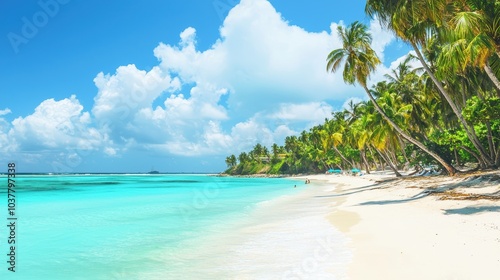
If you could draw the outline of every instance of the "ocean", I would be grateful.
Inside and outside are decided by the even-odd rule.
[[[57,175],[29,176],[17,175],[16,186],[15,273],[8,270],[10,245],[8,244],[9,226],[3,226],[0,230],[0,279],[183,279],[182,275],[187,275],[207,266],[208,250],[214,250],[213,241],[224,243],[219,237],[232,230],[261,204],[273,199],[291,194],[294,190],[293,186],[297,182],[287,179],[218,177],[205,175]],[[8,225],[7,187],[0,188],[0,218]],[[0,178],[7,185],[7,177]]]

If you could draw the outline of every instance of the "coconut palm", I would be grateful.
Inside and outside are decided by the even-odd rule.
[[[231,155],[225,158],[227,159],[225,160],[226,164],[229,167],[227,168],[231,168],[235,166],[236,166],[237,162],[236,156],[235,155]]]
[[[366,149],[369,136],[369,129],[367,126],[367,119],[371,117],[367,109],[367,102],[361,102],[354,104],[351,101],[348,105],[348,109],[345,110],[345,114],[348,116],[348,120],[347,120],[349,128],[346,134],[346,137],[350,143],[350,145],[357,148],[360,152],[360,159],[365,168],[367,174],[371,173],[370,172],[370,166],[367,159],[366,154]]]
[[[332,120],[328,120],[325,122],[324,129],[321,133],[323,139],[323,143],[327,144],[327,147],[332,149],[341,159],[344,163],[346,167],[351,168],[353,167],[353,163],[347,159],[345,155],[340,151],[338,147],[343,143],[343,136],[344,128],[338,118]]]
[[[451,41],[455,44],[463,44],[464,48],[463,52],[458,54],[458,56],[464,56],[466,63],[470,63],[483,69],[497,89],[497,94],[500,98],[500,82],[491,67],[492,55],[500,56],[500,20],[500,4],[489,0],[471,0],[467,1],[457,1],[458,10],[450,22],[453,29]]]
[[[473,126],[468,123],[462,115],[460,110],[443,84],[434,74],[419,48],[427,43],[429,39],[438,36],[442,27],[452,18],[448,10],[453,1],[446,0],[368,0],[365,9],[366,13],[372,17],[376,17],[399,37],[410,44],[414,50],[423,67],[455,114],[462,125],[470,141],[478,151],[483,161],[489,166],[494,166],[494,160],[490,158],[484,147],[478,137]]]
[[[238,157],[238,160],[240,164],[244,164],[250,161],[250,157],[249,156],[246,152],[242,152]]]
[[[450,175],[455,175],[456,169],[439,156],[430,150],[423,144],[406,133],[393,121],[388,117],[380,107],[370,92],[367,86],[367,80],[370,74],[380,62],[375,52],[370,46],[372,39],[365,25],[357,21],[355,21],[347,27],[338,26],[338,34],[341,39],[343,44],[342,48],[334,50],[328,55],[327,62],[327,71],[336,72],[344,64],[343,74],[343,78],[346,83],[351,84],[357,83],[362,86],[378,112],[403,138],[417,146],[432,157],[442,165]]]

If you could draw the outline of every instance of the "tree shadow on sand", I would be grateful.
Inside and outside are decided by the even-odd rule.
[[[496,201],[500,200],[500,189],[496,188],[491,189],[490,187],[498,186],[500,181],[500,175],[496,174],[486,174],[482,175],[476,175],[459,178],[450,182],[446,180],[448,177],[425,178],[419,177],[393,178],[380,181],[370,185],[340,191],[335,194],[330,195],[316,196],[317,197],[341,197],[368,191],[394,187],[415,188],[422,189],[422,191],[410,197],[399,199],[370,201],[359,203],[358,206],[369,205],[385,205],[405,203],[417,200],[429,196],[434,196],[439,200],[467,200],[471,201],[480,200],[485,200]],[[467,207],[463,209],[448,209],[446,214],[461,214],[468,215],[488,211],[500,211],[498,206],[483,207]],[[490,188],[484,193],[485,188]]]
[[[369,185],[353,188],[349,188],[351,189],[343,191],[345,190],[338,191],[338,194],[315,196],[324,198],[325,197],[340,197],[363,192],[368,191],[369,191],[378,189],[386,187],[383,185],[389,182],[394,181],[400,180],[397,178],[393,178],[389,179],[381,180]]]
[[[432,191],[426,190],[424,191],[419,193],[409,198],[404,199],[392,200],[391,200],[370,201],[357,204],[361,206],[366,205],[383,205],[396,204],[408,202],[420,199],[427,196],[432,193]]]
[[[476,207],[472,206],[467,207],[455,209],[448,209],[444,210],[444,214],[447,215],[457,214],[464,215],[471,215],[480,213],[485,212],[500,212],[500,206],[480,206]]]
[[[338,197],[347,196],[353,194],[359,193],[372,190],[378,189],[381,188],[377,185],[379,184],[374,184],[366,186],[365,186],[352,189],[347,192],[342,192],[341,190],[338,194],[326,195],[319,195],[314,197],[319,197],[323,198],[328,197]]]

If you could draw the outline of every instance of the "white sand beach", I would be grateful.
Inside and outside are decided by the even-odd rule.
[[[222,229],[215,240],[206,240],[192,258],[206,260],[194,270],[182,274],[187,279],[361,279],[483,279],[498,279],[500,264],[500,183],[500,171],[480,176],[473,175],[416,177],[397,179],[394,175],[381,173],[359,176],[337,175],[313,175],[293,177],[296,181],[295,193],[262,203],[237,225],[232,225],[230,230]],[[305,184],[306,178],[311,180],[311,184]]]
[[[183,274],[184,279],[267,279],[271,280],[280,279],[347,279],[347,268],[352,259],[352,254],[348,245],[349,239],[329,221],[328,216],[335,208],[329,195],[334,193],[334,187],[328,184],[315,184],[305,185],[303,181],[297,181],[296,188],[291,184],[294,193],[261,203],[239,223],[231,226],[231,231],[224,228],[215,235],[216,239],[202,240],[204,245],[200,246],[198,251],[191,254],[190,259],[205,260],[203,264],[197,266],[195,270]]]
[[[333,206],[328,218],[332,224],[349,238],[348,245],[353,255],[352,261],[348,265],[347,279],[498,279],[500,270],[500,201],[498,197],[500,190],[499,171],[480,177],[471,175],[454,177],[438,176],[401,179],[381,174],[359,176],[329,175],[320,175],[297,177],[302,180],[306,178],[316,181],[325,181],[336,187],[326,194],[329,199],[328,205]],[[496,196],[498,199],[490,199],[489,195]]]

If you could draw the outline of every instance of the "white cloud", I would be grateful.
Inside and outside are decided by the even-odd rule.
[[[350,109],[350,108],[349,104],[352,102],[352,104],[356,104],[362,102],[363,100],[359,98],[353,97],[355,98],[350,98],[345,101],[342,106],[342,109]]]
[[[250,120],[236,124],[231,131],[231,136],[235,144],[234,146],[234,150],[239,152],[248,150],[251,147],[258,143],[268,146],[274,142],[274,132],[265,125],[251,118]]]
[[[25,117],[19,117],[12,121],[12,127],[9,131],[9,139],[15,139],[16,144],[25,150],[66,149],[77,149],[86,150],[93,149],[101,143],[100,134],[95,128],[88,127],[90,120],[90,116],[88,112],[83,112],[83,107],[73,94],[68,100],[68,98],[58,101],[52,99],[48,99],[42,102],[35,110],[33,114]]]
[[[12,112],[11,111],[9,108],[5,108],[7,109],[0,110],[0,116],[6,115]]]
[[[229,101],[230,109],[246,112],[246,117],[251,116],[256,111],[272,108],[276,103],[286,102],[303,102],[331,100],[341,100],[360,91],[343,83],[341,75],[334,75],[326,72],[326,57],[330,51],[341,46],[336,33],[336,24],[332,24],[331,30],[320,32],[309,32],[299,27],[288,24],[267,0],[244,0],[231,10],[220,29],[221,37],[209,50],[203,51],[196,50],[191,36],[188,44],[182,35],[181,47],[160,44],[155,50],[155,54],[161,61],[161,68],[179,73],[183,80],[190,82],[202,82],[209,81],[219,87],[230,89]],[[194,34],[193,28],[188,28],[182,34]]]
[[[196,31],[194,28],[190,27],[187,27],[180,35],[181,41],[180,45],[184,47],[187,46],[191,45],[195,43]]]
[[[219,123],[214,121],[209,121],[205,127],[203,132],[198,139],[194,139],[190,141],[186,139],[173,139],[169,141],[164,145],[162,145],[163,149],[172,154],[187,156],[212,155],[219,154],[224,154],[231,149],[234,142],[232,137],[224,133],[221,128]]]
[[[108,147],[104,148],[104,153],[107,155],[111,156],[115,156],[117,153],[116,149],[115,149],[111,147]]]
[[[273,113],[270,117],[284,120],[299,121],[311,121],[317,123],[324,121],[324,119],[330,117],[333,109],[330,105],[323,102],[309,102],[311,103],[289,104],[281,104],[277,112]]]
[[[369,27],[369,31],[372,36],[372,47],[374,51],[375,51],[382,62],[384,61],[384,51],[387,46],[393,42],[396,38],[392,32],[383,27],[377,19],[371,19]]]
[[[329,31],[309,32],[297,26],[290,25],[267,0],[243,0],[229,12],[220,29],[220,38],[207,50],[198,50],[196,46],[196,30],[190,26],[180,33],[180,41],[178,45],[161,44],[153,50],[160,63],[149,72],[137,69],[134,65],[119,67],[114,75],[99,74],[94,81],[99,91],[92,111],[98,120],[104,120],[112,140],[118,143],[132,139],[147,146],[176,154],[194,155],[222,153],[229,149],[240,149],[259,142],[272,144],[281,137],[293,134],[298,123],[305,129],[331,116],[332,107],[324,101],[341,101],[351,97],[364,97],[362,90],[343,83],[341,72],[333,74],[326,72],[326,56],[332,50],[342,46],[337,34],[337,23],[332,23]],[[393,36],[381,28],[377,21],[371,21],[370,28],[374,36],[373,46],[379,55],[383,55],[383,49],[393,40]],[[227,106],[220,105],[223,95],[227,100]],[[161,100],[161,105],[153,108],[153,101]],[[229,120],[236,125],[229,127],[223,123]],[[183,92],[186,85],[193,86],[189,92]],[[164,97],[163,92],[167,92],[168,96]]]
[[[265,0],[243,0],[231,10],[220,28],[220,38],[207,50],[197,50],[196,30],[190,26],[180,33],[180,42],[176,45],[160,44],[153,50],[160,63],[149,70],[141,70],[132,64],[118,67],[112,74],[99,73],[93,80],[98,90],[90,113],[85,111],[75,96],[58,101],[48,99],[41,103],[32,115],[17,118],[10,124],[0,118],[0,145],[6,150],[6,134],[11,140],[9,145],[24,150],[58,149],[69,147],[91,150],[99,149],[108,156],[117,156],[130,149],[144,148],[176,155],[195,156],[235,153],[247,150],[259,142],[268,146],[311,126],[322,122],[331,115],[332,107],[329,103],[341,104],[345,99],[365,97],[361,88],[344,84],[341,71],[334,74],[326,72],[326,57],[331,50],[342,46],[337,34],[337,26],[344,23],[332,23],[327,31],[311,32],[290,24]],[[392,42],[394,36],[380,28],[376,21],[371,21],[370,28],[374,38],[373,47],[382,58],[386,46]],[[383,67],[374,74],[373,82],[381,77],[388,70]],[[74,153],[62,153],[67,160],[78,161]],[[0,116],[10,113],[9,109],[0,110]]]
[[[274,131],[274,137],[275,141],[274,142],[280,145],[283,145],[284,143],[284,139],[288,136],[297,135],[300,133],[298,132],[293,130],[288,127],[289,126],[283,125],[279,125]]]
[[[415,55],[415,52],[412,50],[406,54],[402,56],[391,62],[389,67],[383,66],[385,65],[380,65],[375,73],[370,78],[370,82],[372,85],[377,83],[381,81],[387,80],[387,79],[384,75],[386,74],[393,75],[391,70],[396,69],[399,65],[399,64],[403,62],[409,54]],[[411,69],[414,69],[422,67],[421,63],[418,59],[414,59],[409,62]],[[365,100],[367,99],[366,97]]]
[[[276,141],[275,136],[280,136],[288,133],[292,130],[286,130],[284,125],[273,131],[263,124],[252,119],[247,121],[238,123],[232,128],[230,133],[225,133],[221,128],[219,123],[214,121],[209,121],[207,125],[203,128],[203,132],[195,139],[187,139],[183,137],[172,139],[163,144],[149,145],[148,148],[159,149],[172,154],[186,156],[215,155],[219,154],[238,153],[249,149],[258,143],[269,146]]]
[[[392,62],[391,63],[389,69],[395,69],[406,59],[408,55],[412,55],[416,57],[416,54],[414,50],[411,50],[406,54],[398,58]],[[421,62],[416,58],[411,60],[410,59],[409,65],[411,69],[415,69],[423,67],[422,66]]]
[[[10,127],[10,125],[5,119],[0,117],[0,152],[6,153],[14,147],[15,147],[15,140],[13,139],[9,139],[8,134],[8,130]]]
[[[107,118],[112,120],[121,122],[133,119],[134,113],[143,108],[149,107],[155,99],[159,97],[161,93],[165,91],[178,89],[180,86],[178,79],[171,79],[169,75],[164,73],[159,67],[155,67],[148,72],[137,69],[135,65],[120,66],[114,75],[99,73],[94,81],[98,89],[98,94],[94,99],[95,103],[92,112],[98,119]]]

